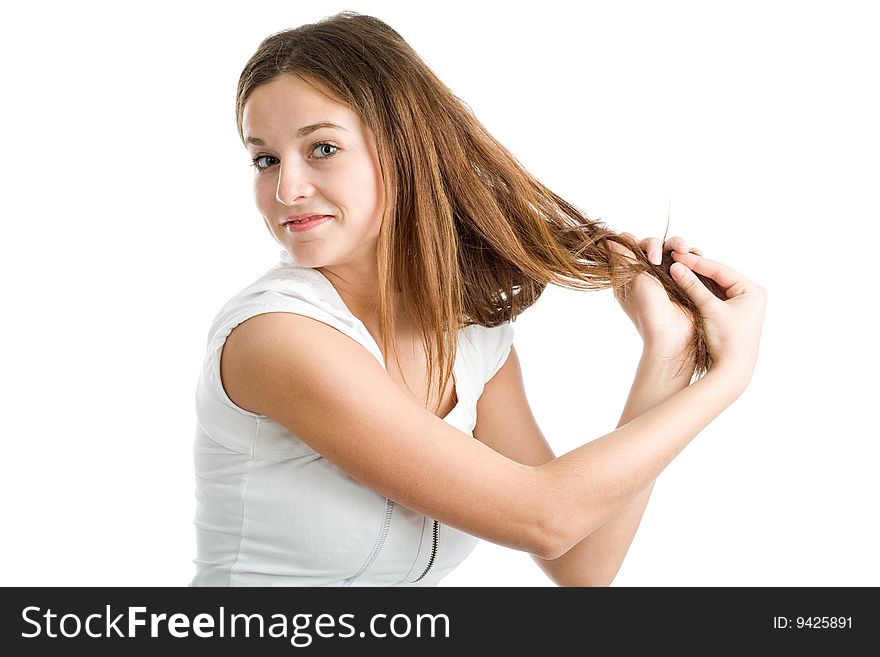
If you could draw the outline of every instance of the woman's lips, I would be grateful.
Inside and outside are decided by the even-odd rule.
[[[285,223],[285,228],[291,232],[303,232],[324,224],[333,219],[333,215],[314,215],[304,221],[298,222],[292,220]]]

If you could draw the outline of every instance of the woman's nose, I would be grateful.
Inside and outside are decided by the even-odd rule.
[[[276,200],[280,203],[286,205],[292,205],[299,199],[308,197],[314,194],[315,188],[306,172],[303,168],[288,164],[287,167],[282,163],[279,167],[278,180],[276,190]]]

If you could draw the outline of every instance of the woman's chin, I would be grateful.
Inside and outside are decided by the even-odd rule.
[[[292,244],[288,243],[282,245],[287,252],[294,263],[303,267],[315,268],[328,265],[330,259],[323,249],[309,248],[308,244]]]

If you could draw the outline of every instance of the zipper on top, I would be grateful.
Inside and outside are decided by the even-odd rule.
[[[419,577],[412,581],[412,583],[418,582],[424,578],[431,569],[436,558],[439,534],[439,522],[436,520],[433,521],[433,538],[432,547],[429,560],[424,570]]]
[[[390,525],[395,503],[391,500],[386,498],[386,507],[382,526],[379,535],[372,551],[367,560],[358,572],[344,580],[342,586],[349,587],[371,567],[375,561],[383,547],[390,529]]]

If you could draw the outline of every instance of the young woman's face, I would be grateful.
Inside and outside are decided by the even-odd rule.
[[[313,268],[352,263],[373,263],[384,204],[384,192],[378,155],[373,137],[351,109],[328,98],[300,77],[285,74],[257,87],[250,95],[243,110],[242,125],[247,147],[255,165],[254,188],[256,203],[271,233],[299,265]],[[299,226],[288,224],[292,219],[311,215],[325,217]]]

